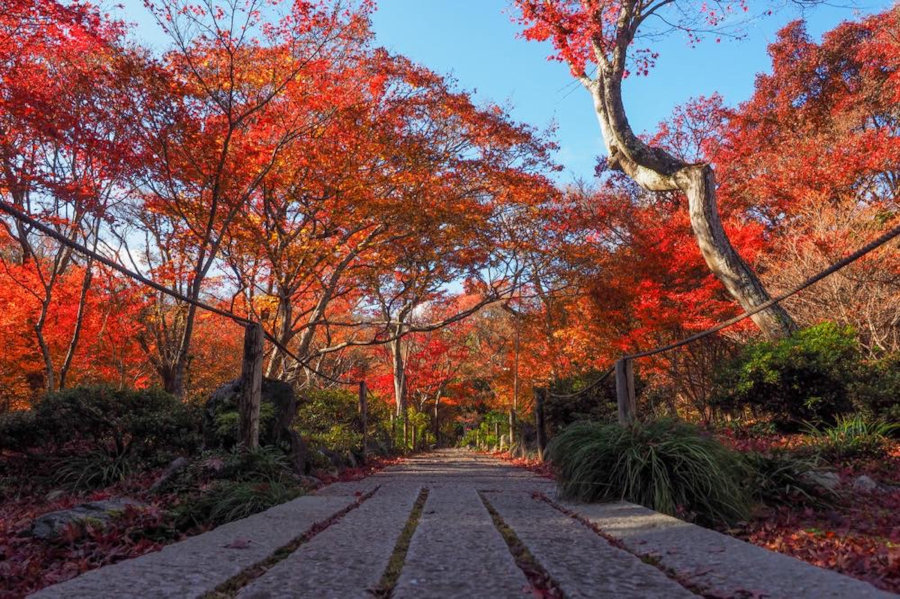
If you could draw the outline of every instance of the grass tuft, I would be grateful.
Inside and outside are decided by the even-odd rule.
[[[560,492],[563,497],[588,502],[616,500],[627,500],[667,514],[708,523],[730,523],[746,518],[750,507],[750,496],[744,484],[746,466],[740,457],[707,433],[692,425],[671,418],[626,426],[585,422],[573,424],[553,439],[547,451],[557,471]]]
[[[406,524],[398,539],[385,570],[376,588],[371,591],[375,597],[390,597],[401,573],[411,541],[422,515],[429,492],[428,488],[422,488],[415,502]]]

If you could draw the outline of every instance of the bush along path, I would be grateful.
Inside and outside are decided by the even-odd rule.
[[[121,597],[230,597],[253,598],[304,597],[667,597],[894,597],[865,583],[626,502],[579,504],[559,500],[552,481],[488,456],[449,449],[417,457],[360,480],[334,483],[316,492],[146,555],[96,570],[35,593],[36,598]]]

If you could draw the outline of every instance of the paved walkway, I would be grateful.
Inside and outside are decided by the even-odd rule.
[[[627,503],[584,505],[557,501],[552,482],[494,459],[462,451],[448,450],[417,457],[360,481],[330,485],[319,492],[166,547],[160,551],[96,570],[32,595],[39,598],[176,597],[239,597],[244,599],[385,597],[418,598],[534,597],[536,587],[570,598],[791,597],[854,597],[895,597],[866,584]]]

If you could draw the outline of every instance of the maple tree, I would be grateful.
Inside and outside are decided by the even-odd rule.
[[[845,23],[824,35],[820,43],[812,42],[801,21],[788,24],[768,50],[773,59],[772,72],[758,77],[753,97],[733,110],[719,109],[723,120],[718,141],[708,154],[724,175],[719,194],[725,204],[764,224],[773,241],[761,257],[775,284],[788,289],[896,223],[900,146],[896,108],[899,49],[896,36],[900,23],[896,10],[855,22]],[[871,356],[898,349],[896,297],[897,252],[888,246],[856,262],[839,275],[823,281],[814,293],[793,298],[788,306],[803,324],[817,323],[824,314],[855,327]]]
[[[137,221],[149,230],[147,219],[159,214],[162,220],[155,236],[156,249],[143,252],[148,261],[183,286],[186,298],[199,300],[206,277],[217,264],[230,227],[276,165],[287,145],[318,127],[318,119],[308,119],[312,112],[283,110],[294,98],[313,96],[322,105],[317,88],[327,77],[331,55],[342,55],[365,31],[367,6],[349,10],[295,3],[276,24],[264,21],[255,1],[235,3],[229,10],[183,2],[152,3],[148,5],[174,46],[158,64],[145,66],[150,94],[141,94],[139,108],[147,106],[151,109],[136,115],[142,124],[145,161],[140,184],[144,194]],[[169,321],[158,319],[151,324],[164,329],[154,337],[168,342],[155,345],[157,367],[166,389],[180,396],[184,391],[184,380],[197,308],[193,303],[175,308],[185,314]],[[175,245],[178,255],[172,260],[164,249]]]
[[[748,10],[743,0],[705,3],[681,3],[653,0],[625,0],[614,2],[601,2],[594,0],[566,0],[559,2],[545,2],[541,0],[517,0],[526,39],[552,40],[558,57],[569,64],[573,75],[590,94],[607,149],[606,167],[625,173],[644,189],[659,192],[679,191],[687,197],[692,230],[708,267],[746,311],[769,301],[770,297],[754,272],[735,250],[722,226],[717,204],[715,174],[709,163],[692,164],[655,145],[649,144],[634,133],[628,121],[622,94],[622,81],[631,74],[646,74],[658,55],[649,47],[635,49],[634,44],[656,16],[697,39],[705,29],[718,27],[735,10]],[[781,305],[775,305],[753,315],[753,320],[766,335],[773,338],[789,335],[797,326]]]
[[[0,196],[3,200],[48,222],[65,238],[96,248],[100,240],[100,230],[111,206],[118,198],[132,152],[127,142],[129,128],[118,115],[124,100],[117,83],[118,61],[116,46],[123,32],[120,24],[102,19],[100,13],[88,5],[64,5],[53,2],[6,2],[0,24],[0,156]],[[48,392],[65,386],[83,335],[94,269],[91,258],[85,259],[23,223],[5,218],[2,262],[9,281],[23,290],[24,310],[43,363],[43,386]],[[56,323],[59,308],[74,310],[64,323]]]
[[[159,55],[126,39],[127,27],[86,2],[0,0],[0,197],[58,232],[194,300],[258,321],[276,343],[266,345],[265,376],[289,382],[306,400],[325,388],[338,397],[346,449],[358,436],[355,394],[332,392],[363,380],[373,392],[369,425],[384,441],[387,421],[413,425],[405,449],[458,441],[461,428],[494,425],[498,442],[508,412],[510,440],[528,440],[534,389],[582,389],[622,355],[683,339],[768,299],[756,273],[776,292],[788,289],[897,223],[900,14],[896,10],[840,25],[815,42],[800,21],[786,26],[769,48],[773,70],[757,77],[752,98],[732,108],[718,95],[691,100],[647,136],[631,131],[620,88],[625,77],[646,74],[654,63],[654,16],[664,16],[695,43],[705,30],[719,30],[745,11],[740,0],[706,3],[630,0],[517,0],[526,37],[550,41],[592,97],[608,152],[593,183],[558,187],[550,136],[514,121],[503,106],[478,103],[453,80],[377,46],[369,26],[373,3],[234,0],[222,7],[180,0],[149,2],[171,44]],[[0,412],[25,411],[48,391],[100,382],[124,389],[161,386],[197,403],[240,371],[241,326],[135,282],[8,216],[0,218]],[[882,361],[889,408],[892,360],[900,347],[897,251],[888,245],[786,303],[792,315],[770,308],[755,320],[767,335],[777,337],[827,318],[856,328],[866,359]],[[896,492],[840,506],[849,516],[782,508],[737,533],[758,543],[897,588],[890,521],[863,516],[861,507],[892,508]],[[642,359],[637,367],[643,410],[701,420],[712,427],[729,414],[711,403],[714,373],[754,332],[745,324],[673,352]],[[0,535],[31,591],[49,562],[50,580],[99,564],[125,544],[129,556],[157,547],[154,543],[123,541],[131,532],[115,528],[53,557],[17,535],[35,511],[30,498]],[[729,442],[742,451],[796,450],[802,441],[784,438],[773,445],[760,436]],[[889,478],[895,456],[862,467]],[[323,420],[334,419],[323,402],[306,404]]]

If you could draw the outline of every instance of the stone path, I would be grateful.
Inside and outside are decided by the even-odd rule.
[[[534,585],[545,587],[549,579],[564,597],[678,598],[691,596],[816,598],[825,597],[897,597],[855,580],[628,503],[585,505],[557,501],[553,483],[489,457],[450,449],[417,457],[358,482],[340,483],[145,556],[96,570],[32,595],[39,598],[238,597],[243,599],[393,597],[401,598],[486,597],[534,597]]]

